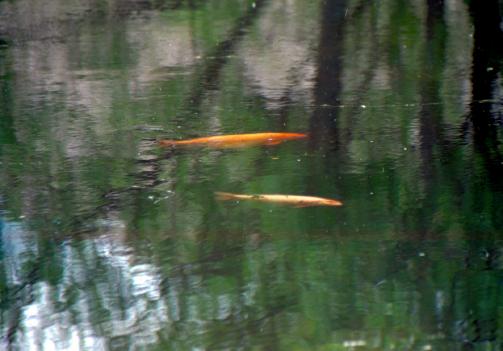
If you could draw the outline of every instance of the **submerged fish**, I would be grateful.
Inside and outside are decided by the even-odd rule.
[[[275,145],[287,140],[301,139],[307,137],[307,135],[302,133],[280,133],[267,132],[263,133],[241,134],[213,136],[184,140],[160,140],[158,145],[165,146],[205,146],[215,148],[235,148],[259,145]]]
[[[247,200],[281,204],[287,205],[291,205],[295,207],[325,206],[343,206],[342,202],[338,200],[319,197],[295,195],[267,194],[259,194],[253,195],[237,194],[222,192],[215,192],[216,199],[221,201],[232,200]]]

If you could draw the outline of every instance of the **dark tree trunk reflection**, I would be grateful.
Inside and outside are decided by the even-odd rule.
[[[480,159],[488,180],[488,184],[475,184],[481,191],[488,186],[493,198],[491,213],[494,228],[503,228],[502,218],[499,214],[500,205],[503,201],[503,159],[501,152],[501,143],[500,136],[502,124],[497,111],[501,111],[501,102],[492,100],[500,94],[498,80],[501,69],[501,59],[503,38],[500,26],[501,19],[497,0],[492,1],[470,1],[470,10],[472,14],[474,25],[474,42],[472,80],[472,99],[470,119],[473,131],[473,140],[476,156]],[[479,202],[474,204],[474,211],[483,211],[483,204]]]
[[[499,148],[501,142],[497,133],[502,124],[495,112],[502,109],[500,103],[492,99],[499,95],[497,79],[501,69],[502,37],[501,26],[498,0],[487,0],[485,1],[471,1],[469,6],[474,25],[474,40],[472,78],[472,100],[470,118],[475,155],[473,165],[479,169],[473,171],[481,173],[469,181],[470,191],[476,195],[470,199],[465,227],[467,235],[471,238],[477,237],[477,240],[469,240],[464,269],[460,270],[454,279],[451,313],[453,320],[451,324],[458,326],[455,337],[464,341],[466,349],[476,349],[480,343],[498,343],[498,308],[501,298],[501,286],[497,284],[501,279],[501,273],[496,264],[500,252],[497,236],[503,226],[501,214],[501,203],[503,203],[503,184],[502,179],[503,159]]]
[[[7,144],[12,144],[16,142],[16,139],[13,126],[13,116],[12,107],[14,103],[11,84],[8,84],[11,79],[13,79],[13,75],[10,69],[10,65],[6,65],[5,71],[0,70],[0,105],[2,108],[0,111],[0,155],[2,151],[2,145]],[[7,42],[0,38],[0,60],[6,61],[6,53],[8,49]]]
[[[471,122],[473,129],[473,139],[476,150],[484,160],[489,176],[494,181],[490,182],[499,190],[503,190],[501,181],[502,177],[502,156],[498,149],[500,145],[497,127],[501,128],[501,122],[492,111],[494,106],[491,101],[496,95],[497,79],[501,69],[501,59],[503,40],[500,24],[501,20],[499,12],[499,5],[497,0],[488,0],[484,1],[470,1],[470,9],[475,27],[474,36],[473,67],[472,77],[473,97],[471,109]]]
[[[424,239],[434,227],[431,222],[437,206],[434,201],[438,175],[435,165],[435,161],[439,156],[438,152],[444,143],[442,132],[442,119],[441,90],[442,75],[444,70],[446,39],[444,16],[444,0],[428,0],[427,5],[425,48],[422,63],[423,74],[420,84],[420,91],[421,107],[419,119],[420,125],[420,148],[422,176],[424,184],[424,200],[418,213],[412,213],[409,219],[413,221],[419,235]]]
[[[196,85],[192,88],[192,92],[186,102],[187,109],[193,113],[198,113],[202,100],[207,92],[218,89],[221,71],[227,62],[231,53],[233,53],[237,45],[247,32],[248,27],[252,25],[258,17],[263,7],[267,4],[268,0],[258,0],[239,18],[238,18],[228,37],[224,40],[218,43],[212,52],[208,55],[208,59],[204,64],[199,79],[196,80]]]
[[[334,142],[337,147],[339,141],[337,127],[338,108],[328,108],[327,105],[338,105],[341,90],[342,54],[343,49],[344,23],[347,1],[345,0],[324,0],[322,7],[322,18],[320,40],[318,50],[319,54],[318,61],[318,71],[316,79],[315,96],[315,109],[310,121],[310,133],[312,145],[316,146],[326,142]]]

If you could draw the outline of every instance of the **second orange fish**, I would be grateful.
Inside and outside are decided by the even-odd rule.
[[[159,145],[167,147],[174,146],[204,146],[214,148],[236,148],[261,145],[276,145],[288,140],[292,140],[306,138],[308,134],[298,133],[283,133],[266,132],[262,133],[240,134],[203,137],[199,138],[184,140],[160,140]]]

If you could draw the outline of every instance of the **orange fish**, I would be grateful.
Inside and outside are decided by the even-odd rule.
[[[168,147],[171,146],[205,146],[215,148],[235,148],[260,145],[276,145],[284,142],[282,141],[306,138],[308,135],[301,133],[281,133],[266,132],[262,133],[244,134],[225,135],[205,137],[185,140],[160,140],[159,145]]]
[[[288,205],[291,205],[295,207],[327,206],[343,206],[342,202],[338,200],[319,197],[308,196],[292,195],[270,194],[259,194],[253,195],[237,194],[222,192],[215,192],[216,199],[221,201],[232,200],[247,200]]]

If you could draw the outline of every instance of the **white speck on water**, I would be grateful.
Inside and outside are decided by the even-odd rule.
[[[26,218],[25,217],[25,215],[21,215],[17,218],[22,219]]]
[[[297,162],[301,162],[301,159],[297,159]]]
[[[419,252],[419,254],[417,254],[421,257],[424,257],[426,254],[423,252]]]
[[[486,71],[487,69],[487,72],[493,71],[495,69],[492,67],[487,67]]]
[[[407,147],[404,147],[403,150],[406,151],[407,151]]]
[[[374,195],[374,192],[371,192],[368,194],[373,195]]]
[[[374,140],[370,140],[370,143],[374,143]]]
[[[364,110],[366,107],[366,105],[362,104],[361,106]]]
[[[256,4],[254,1],[251,6],[253,7],[251,8],[256,8]]]
[[[149,195],[148,198],[149,200],[153,200],[154,198],[154,196],[153,195]]]

